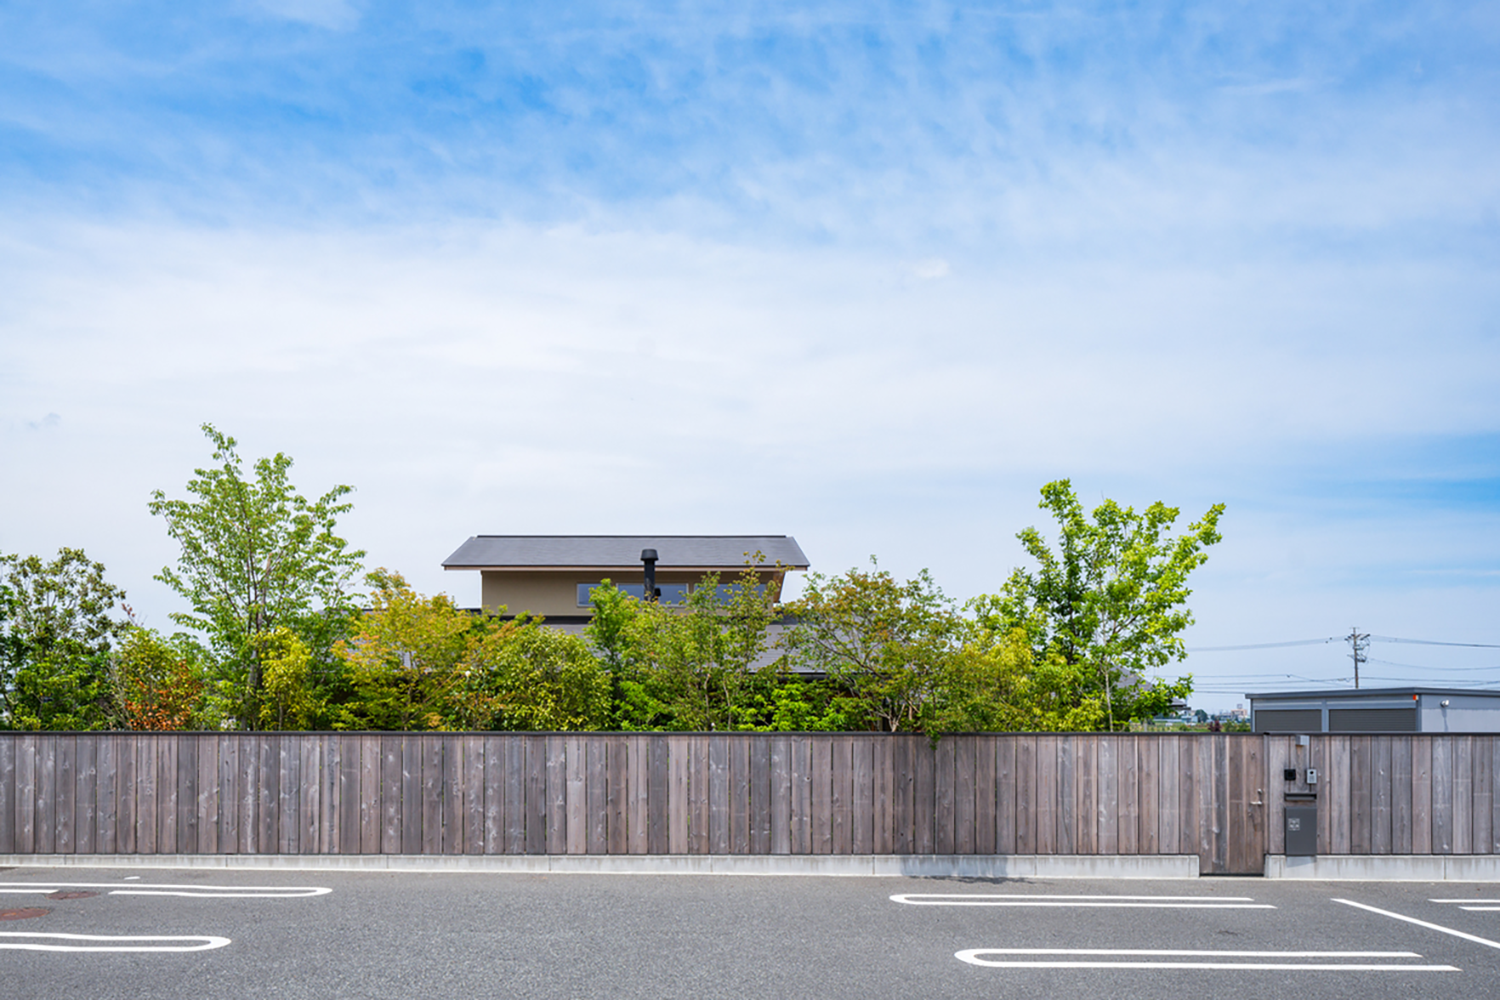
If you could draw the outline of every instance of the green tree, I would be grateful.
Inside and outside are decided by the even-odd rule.
[[[316,667],[327,667],[331,650],[353,611],[348,587],[365,552],[351,549],[335,531],[337,519],[352,508],[344,499],[353,489],[340,484],[311,502],[299,493],[287,478],[293,460],[281,453],[255,461],[252,477],[246,475],[233,438],[204,423],[202,429],[212,443],[215,468],[197,469],[186,487],[191,499],[168,499],[162,491],[152,493],[150,512],[165,519],[169,535],[180,544],[177,568],[164,568],[157,578],[185,597],[193,611],[172,615],[174,620],[207,636],[221,667],[214,699],[240,727],[252,729],[261,724],[264,686],[261,637],[286,627],[308,646]]]
[[[103,564],[91,561],[81,549],[62,548],[56,559],[46,563],[38,556],[0,556],[5,573],[0,592],[0,724],[15,729],[108,729],[117,715],[109,683],[109,655],[113,644],[126,628],[123,620],[112,617],[126,593],[105,580]]]
[[[578,731],[607,729],[611,723],[611,676],[594,655],[584,637],[545,626],[540,619],[529,619],[484,631],[464,673],[463,690],[480,695],[467,703],[489,714],[484,728],[530,731]]]
[[[1153,679],[1156,669],[1185,656],[1181,634],[1193,621],[1188,605],[1187,576],[1207,559],[1205,548],[1221,540],[1217,525],[1225,507],[1216,503],[1180,537],[1170,533],[1180,511],[1157,501],[1140,513],[1108,499],[1087,515],[1067,479],[1044,485],[1040,505],[1058,521],[1057,549],[1053,551],[1037,528],[1028,528],[1017,535],[1038,567],[1033,571],[1018,567],[998,595],[984,595],[969,602],[977,622],[995,635],[1009,635],[1018,629],[1026,636],[1034,663],[1043,664],[1055,659],[1083,671],[1087,681],[1084,694],[1102,696],[1105,728],[1112,730],[1134,718],[1151,718],[1191,691],[1191,676],[1170,682]]]
[[[1089,691],[1086,671],[1054,654],[1039,662],[1035,661],[1025,632],[1018,629],[1007,635],[997,637],[981,627],[974,628],[962,647],[942,661],[933,695],[925,705],[922,717],[923,728],[932,735],[950,732],[1073,732],[1100,729],[1106,717],[1102,694]]]
[[[191,636],[180,632],[167,639],[153,630],[132,624],[110,661],[111,684],[123,727],[133,730],[161,731],[186,729],[202,723],[201,702],[205,684],[205,652]]]
[[[870,571],[853,568],[837,577],[810,574],[801,597],[786,608],[796,622],[781,639],[792,661],[805,669],[823,673],[849,692],[864,714],[875,721],[882,730],[893,732],[922,726],[923,710],[942,682],[948,659],[954,654],[965,623],[925,569],[909,581],[898,581],[872,558]]]

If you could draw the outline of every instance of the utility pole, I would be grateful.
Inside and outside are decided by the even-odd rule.
[[[1364,652],[1368,645],[1370,637],[1368,633],[1359,633],[1356,627],[1351,627],[1351,633],[1345,639],[1351,643],[1351,657],[1354,663],[1354,686],[1357,690],[1360,686],[1359,677],[1359,667],[1367,658]]]

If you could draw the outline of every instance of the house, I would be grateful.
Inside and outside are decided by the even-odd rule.
[[[482,609],[493,614],[503,607],[507,616],[525,613],[545,616],[550,625],[580,627],[590,619],[590,590],[606,579],[636,597],[643,596],[648,571],[653,574],[657,598],[665,603],[677,603],[708,574],[718,574],[721,586],[729,584],[752,565],[760,586],[767,586],[773,599],[778,600],[787,571],[805,571],[810,565],[795,539],[785,535],[481,535],[470,538],[442,563],[446,570],[480,572]]]
[[[1500,733],[1500,691],[1414,687],[1396,687],[1250,694],[1252,731],[1259,733],[1306,734],[1323,733]]]

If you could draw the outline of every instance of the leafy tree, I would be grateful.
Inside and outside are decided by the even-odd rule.
[[[336,644],[335,653],[347,669],[353,697],[335,710],[336,729],[448,729],[455,705],[463,700],[463,674],[475,646],[475,631],[493,627],[487,619],[477,618],[457,608],[447,594],[426,598],[416,593],[400,574],[380,568],[367,575],[366,582],[371,589],[372,607],[361,615],[351,637]],[[475,714],[488,715],[484,706],[470,707]]]
[[[1017,535],[1038,566],[1034,572],[1018,567],[998,595],[984,595],[969,603],[978,623],[995,635],[1024,632],[1034,663],[1043,664],[1055,659],[1085,672],[1085,694],[1103,696],[1104,726],[1111,730],[1133,718],[1147,718],[1165,711],[1172,701],[1191,692],[1190,676],[1171,683],[1152,680],[1154,670],[1186,655],[1180,635],[1193,620],[1187,605],[1187,576],[1207,559],[1205,548],[1221,540],[1217,525],[1225,507],[1218,503],[1179,537],[1170,533],[1180,511],[1158,502],[1139,512],[1108,499],[1087,515],[1067,479],[1043,486],[1041,505],[1058,521],[1057,550],[1053,550],[1035,527]]]
[[[484,632],[471,668],[466,672],[464,689],[481,695],[469,703],[490,712],[485,728],[531,731],[571,731],[607,729],[611,722],[611,676],[593,654],[585,638],[543,625],[540,619],[529,619]]]
[[[283,626],[274,631],[257,636],[255,640],[261,665],[264,694],[260,704],[260,721],[263,729],[311,729],[321,713],[322,706],[313,683],[311,651],[298,635]]]
[[[205,683],[205,653],[192,637],[180,632],[166,639],[155,631],[133,624],[111,660],[111,682],[123,724],[127,729],[157,731],[188,729],[201,720],[199,714]]]
[[[870,571],[854,568],[834,578],[811,573],[800,598],[786,609],[797,622],[781,639],[792,660],[804,668],[823,673],[848,692],[880,729],[893,732],[920,726],[925,706],[937,691],[965,624],[925,569],[910,581],[898,581],[872,558]]]
[[[329,653],[353,610],[347,587],[365,553],[351,548],[335,533],[337,518],[352,508],[344,499],[353,489],[340,484],[311,502],[298,493],[287,477],[293,460],[281,453],[257,460],[247,478],[233,438],[204,423],[202,429],[213,445],[215,468],[197,469],[186,487],[191,499],[168,499],[162,491],[152,493],[150,512],[165,519],[169,535],[180,544],[177,569],[165,568],[157,577],[188,600],[193,612],[174,614],[172,619],[207,636],[223,668],[213,698],[239,726],[253,729],[263,722],[265,636],[287,628],[305,642],[316,666],[327,666]]]
[[[124,622],[110,616],[126,594],[105,580],[103,565],[89,560],[81,549],[62,548],[55,560],[46,563],[38,556],[0,556],[5,573],[0,596],[0,724],[16,729],[108,729],[115,715],[108,678],[108,658],[113,643],[125,628]]]
[[[1000,731],[1005,732],[1070,732],[1100,729],[1106,717],[1102,694],[1088,692],[1086,671],[1054,654],[1041,662],[1034,661],[1026,633],[1020,629],[999,638],[978,627],[960,649],[942,661],[933,696],[924,707],[922,723],[927,733]]]

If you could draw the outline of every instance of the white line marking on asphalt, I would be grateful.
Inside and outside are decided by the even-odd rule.
[[[1294,971],[1395,971],[1418,972],[1462,971],[1450,965],[1439,965],[1309,962],[1289,962],[1284,959],[1318,959],[1353,958],[1376,959],[1421,958],[1420,954],[1412,952],[1298,952],[1101,949],[1012,949],[991,948],[966,950],[955,953],[956,958],[972,965],[996,968],[1095,968]],[[1031,959],[985,959],[981,955],[1051,955],[1129,957],[1157,959],[1142,961],[1131,961]],[[1237,962],[1223,960],[1238,958],[1280,959],[1283,961]],[[1211,958],[1217,961],[1162,961],[1170,958]]]
[[[306,898],[332,893],[331,888],[306,886],[276,887],[157,884],[142,883],[128,888],[120,888],[117,883],[0,883],[0,893],[50,893],[63,889],[86,888],[110,889],[109,895],[176,896],[194,898]]]
[[[1500,943],[1461,931],[1361,903],[1346,899],[1334,898],[1335,902],[1371,912],[1464,939],[1496,949],[1500,949]]]
[[[228,945],[232,939],[205,935],[183,936],[111,936],[56,933],[0,932],[0,950],[24,950],[58,952],[193,952],[217,949]],[[75,943],[49,943],[54,941]],[[145,942],[160,942],[151,945]]]
[[[1096,908],[1174,908],[1275,909],[1275,905],[1254,903],[1251,897],[1156,896],[1102,895],[980,894],[932,894],[908,893],[889,896],[892,901],[908,905],[933,906],[1083,907]]]
[[[1489,899],[1468,898],[1464,899],[1429,899],[1428,901],[1432,903],[1445,904],[1472,904],[1476,903],[1485,904],[1495,904],[1500,905],[1500,899]]]

